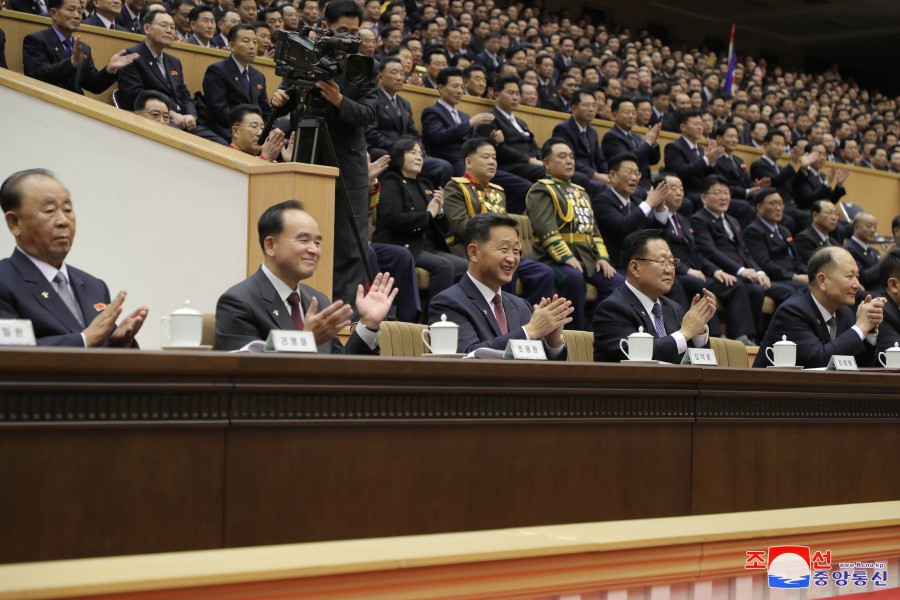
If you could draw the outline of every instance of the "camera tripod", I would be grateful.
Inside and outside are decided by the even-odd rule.
[[[346,186],[338,162],[332,139],[326,121],[326,102],[318,88],[314,87],[314,82],[301,81],[298,85],[289,85],[285,89],[290,99],[297,99],[296,114],[299,120],[294,124],[295,117],[291,118],[291,130],[294,131],[295,141],[291,161],[326,166],[333,166],[340,169],[335,186],[340,190],[338,194],[346,212],[349,227],[353,234],[369,285],[374,281],[368,259],[367,246],[362,239],[353,212]],[[284,107],[273,111],[260,135],[259,142],[261,145],[268,136],[276,119],[289,111],[290,101]]]

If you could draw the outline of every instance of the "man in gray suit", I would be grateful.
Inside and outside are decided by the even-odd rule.
[[[324,294],[300,282],[313,276],[321,254],[320,245],[322,237],[316,222],[296,200],[289,200],[267,208],[258,221],[259,240],[264,254],[264,263],[251,277],[232,287],[219,298],[216,310],[216,348],[223,350],[237,350],[254,341],[265,340],[272,329],[302,330],[314,333],[319,354],[378,354],[379,327],[389,310],[397,291],[389,274],[377,274],[367,294],[361,284],[357,289],[355,307],[360,316],[358,325],[344,348],[336,338],[337,332],[350,324],[351,306],[340,300],[330,303]]]

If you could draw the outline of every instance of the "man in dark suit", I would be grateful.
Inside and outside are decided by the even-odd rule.
[[[613,100],[612,107],[615,121],[615,125],[602,137],[601,146],[604,155],[608,160],[617,155],[628,153],[633,154],[638,160],[641,178],[635,194],[639,198],[644,199],[651,185],[651,175],[650,166],[658,163],[661,155],[658,139],[661,126],[652,124],[644,139],[632,131],[636,120],[636,109],[633,101],[622,99]]]
[[[92,16],[83,20],[82,24],[95,26],[110,30],[123,31],[129,31],[117,23],[117,19],[122,11],[122,4],[121,0],[94,0],[93,3],[95,12]]]
[[[48,6],[46,0],[10,0],[10,8],[13,10],[41,16],[49,16]]]
[[[468,269],[460,281],[437,295],[431,300],[430,315],[447,315],[447,319],[458,325],[458,351],[465,354],[483,346],[503,351],[511,339],[541,340],[550,359],[565,360],[567,355],[562,333],[564,325],[572,321],[573,304],[562,297],[544,298],[534,308],[526,301],[510,293],[501,292],[501,287],[510,283],[519,263],[521,249],[515,221],[509,216],[496,213],[485,213],[474,216],[466,225],[465,235]]]
[[[675,284],[667,296],[678,303],[684,311],[689,311],[692,298],[706,288],[725,304],[725,318],[728,336],[749,346],[757,345],[753,340],[762,332],[762,310],[765,294],[760,286],[725,272],[699,251],[689,219],[678,212],[684,197],[683,187],[676,175],[666,174],[664,179],[667,189],[665,206],[654,211],[653,218],[664,230],[666,240],[674,257],[681,261],[675,270]],[[717,315],[708,322],[712,336],[722,336],[722,330]]]
[[[554,127],[552,136],[564,139],[575,153],[576,167],[576,175],[580,175],[582,179],[575,179],[576,183],[586,187],[593,203],[607,187],[609,180],[607,158],[600,147],[598,135],[592,124],[597,108],[595,97],[589,90],[578,90],[573,94],[572,116]]]
[[[557,74],[565,72],[566,68],[572,64],[574,60],[575,48],[575,41],[570,37],[562,37],[560,40],[559,49],[553,58],[554,64]]]
[[[882,322],[885,299],[868,297],[858,305],[855,317],[852,308],[856,301],[856,294],[860,289],[856,264],[852,256],[842,248],[826,247],[816,251],[810,259],[808,268],[809,288],[792,297],[776,310],[753,365],[756,369],[767,365],[766,349],[784,338],[796,344],[796,364],[808,368],[824,368],[833,355],[855,355],[858,366],[869,366],[872,361],[876,339],[876,329]]]
[[[701,113],[696,110],[687,110],[679,113],[679,125],[682,135],[679,139],[666,145],[665,150],[665,167],[667,171],[678,175],[684,185],[686,197],[691,200],[694,211],[699,210],[701,206],[700,196],[705,178],[712,173],[716,163],[724,154],[724,149],[714,141],[710,141],[705,150],[698,145],[698,141],[703,137],[703,124]]]
[[[492,80],[498,73],[500,67],[504,61],[504,57],[499,53],[500,45],[500,37],[498,33],[489,33],[484,40],[484,48],[475,55],[475,63],[480,65],[485,69],[488,80]]]
[[[549,110],[565,113],[571,113],[573,109],[574,98],[578,85],[575,75],[568,73],[560,74],[557,84],[556,94],[546,98],[540,102],[540,107]]]
[[[421,139],[413,118],[412,109],[408,101],[399,95],[404,83],[404,76],[402,64],[399,58],[391,57],[379,63],[379,83],[376,119],[365,127],[365,136],[370,155],[376,159],[387,154],[389,149],[401,136],[409,136],[417,140]],[[443,187],[454,174],[449,161],[432,156],[426,156],[421,174],[436,188]]]
[[[701,199],[703,207],[691,216],[691,223],[700,251],[712,262],[729,274],[761,286],[769,297],[778,305],[794,293],[794,288],[779,282],[773,283],[767,273],[760,270],[745,246],[741,227],[736,218],[726,214],[730,199],[727,181],[715,174],[706,179]]]
[[[111,301],[107,286],[103,281],[65,263],[75,236],[76,220],[68,190],[50,172],[43,169],[32,169],[11,174],[0,187],[0,208],[5,213],[7,224],[16,241],[16,248],[10,258],[0,260],[0,319],[29,319],[38,345],[84,347],[112,346],[131,347],[149,311],[146,306],[139,307],[116,327],[116,320],[121,314],[126,295],[123,290]]]
[[[801,162],[801,152],[800,148],[793,149],[790,156],[791,162],[785,166],[778,165],[778,160],[784,155],[785,141],[784,133],[777,129],[771,129],[764,137],[763,149],[764,153],[760,159],[752,163],[750,169],[750,177],[754,180],[761,180],[768,179],[771,186],[777,189],[785,204],[785,215],[792,220],[783,224],[794,233],[808,226],[810,222],[808,214],[804,211],[798,208],[793,196],[792,182]]]
[[[739,140],[738,128],[733,123],[728,123],[718,128],[715,132],[715,140],[724,150],[724,154],[714,165],[713,172],[728,181],[732,199],[730,209],[732,213],[741,223],[745,228],[754,221],[756,215],[753,206],[753,200],[759,189],[770,184],[769,180],[761,179],[755,182],[751,180],[747,167],[742,158],[734,153],[737,148]]]
[[[78,37],[74,37],[81,23],[82,9],[80,0],[48,0],[51,23],[51,28],[29,34],[23,39],[23,52],[24,74],[78,94],[83,94],[83,89],[100,94],[116,82],[116,72],[133,63],[138,57],[131,51],[122,50],[111,57],[108,65],[99,71],[95,68],[90,47]]]
[[[222,44],[216,32],[216,15],[215,11],[211,5],[201,4],[192,8],[189,14],[189,21],[191,32],[185,38],[185,43],[207,48],[223,48]]]
[[[667,187],[664,183],[647,195],[646,200],[639,199],[635,194],[640,177],[637,157],[630,153],[615,155],[609,164],[610,186],[592,202],[597,223],[608,250],[611,264],[618,270],[622,270],[625,265],[621,254],[623,241],[629,234],[644,228],[656,228],[656,221],[650,216],[656,209],[665,206]]]
[[[121,10],[116,20],[117,25],[130,32],[140,34],[144,32],[140,20],[140,13],[146,4],[148,0],[125,0]]]
[[[200,116],[200,122],[221,139],[222,144],[231,139],[231,124],[229,120],[230,111],[239,105],[248,104],[258,106],[264,121],[268,119],[272,111],[268,98],[265,75],[250,64],[256,56],[257,48],[256,34],[253,26],[240,24],[231,28],[229,32],[229,46],[232,53],[230,57],[212,64],[208,67],[203,80],[203,88],[205,109]]]
[[[537,83],[539,98],[539,104],[543,104],[548,100],[556,96],[556,79],[554,73],[554,68],[553,57],[548,54],[539,54],[535,60],[535,68],[538,76]]]
[[[883,308],[884,320],[879,326],[876,347],[876,352],[881,352],[894,347],[900,340],[900,248],[895,248],[886,253],[880,264],[880,274],[882,288],[885,294],[885,303]]]
[[[789,230],[781,224],[784,204],[776,189],[770,187],[760,188],[753,199],[758,217],[745,228],[743,236],[748,252],[760,269],[766,273],[773,282],[781,282],[799,289],[807,287],[808,283],[806,263],[801,261]]]
[[[849,168],[832,169],[827,178],[821,173],[825,165],[825,149],[823,143],[809,143],[806,148],[806,153],[803,157],[792,182],[792,190],[797,206],[801,209],[809,210],[815,200],[823,199],[830,200],[836,204],[847,193],[843,185],[849,174]]]
[[[374,120],[377,104],[377,92],[374,77],[357,85],[348,83],[343,74],[329,81],[317,81],[316,85],[326,102],[325,120],[333,142],[337,160],[341,175],[336,186],[333,297],[352,303],[358,285],[365,283],[365,271],[355,238],[350,227],[351,217],[347,213],[340,185],[349,197],[351,214],[362,240],[368,239],[369,180],[368,175],[368,159],[363,128]],[[355,35],[362,19],[362,12],[355,0],[332,0],[326,5],[323,25],[337,34],[344,33]],[[279,89],[272,98],[273,106],[293,110],[289,103],[299,100],[289,98],[286,91]],[[299,114],[293,113],[291,131],[295,131]],[[311,140],[300,139],[301,148]],[[322,163],[327,162],[327,157],[322,156]]]
[[[877,220],[871,213],[860,212],[853,218],[853,235],[845,241],[844,248],[852,255],[856,262],[859,270],[859,282],[865,290],[872,291],[876,289],[880,281],[879,263],[879,255],[871,245],[877,234]]]
[[[812,222],[811,226],[803,230],[794,237],[794,244],[801,262],[807,263],[812,254],[819,248],[823,246],[841,246],[840,239],[836,237],[838,220],[837,211],[833,203],[827,200],[818,200],[813,203],[811,212]]]
[[[351,306],[339,300],[331,304],[323,293],[301,283],[313,275],[321,255],[319,244],[322,237],[316,222],[296,200],[289,200],[270,207],[261,215],[258,224],[259,241],[264,255],[263,265],[250,277],[227,290],[218,300],[216,311],[216,347],[221,350],[238,350],[255,341],[265,340],[272,329],[300,330],[313,332],[319,353],[378,354],[379,327],[389,310],[397,291],[393,286],[393,278],[380,272],[367,293],[359,285],[355,299],[355,308],[359,315],[359,323],[344,348],[336,338],[337,333],[350,324]]]
[[[687,313],[675,302],[663,296],[671,289],[679,261],[674,258],[662,234],[656,230],[642,230],[629,235],[623,243],[623,261],[626,265],[626,282],[596,307],[593,318],[594,342],[594,360],[600,362],[620,362],[626,358],[620,348],[620,341],[641,329],[654,337],[652,359],[672,363],[680,362],[689,344],[695,347],[707,347],[709,334],[707,324],[716,312],[714,296],[708,290],[695,296]]]
[[[152,89],[165,94],[173,101],[169,119],[176,126],[191,133],[197,129],[197,112],[188,90],[184,82],[182,65],[179,59],[164,52],[175,41],[175,27],[173,18],[165,12],[156,11],[146,14],[143,26],[146,37],[144,42],[132,47],[127,51],[139,54],[137,60],[119,72],[119,107],[131,111],[137,96],[141,91]]]

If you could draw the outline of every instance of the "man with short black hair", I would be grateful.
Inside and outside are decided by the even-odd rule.
[[[636,121],[636,108],[633,102],[626,99],[615,99],[611,106],[616,124],[602,137],[601,146],[603,153],[608,159],[620,154],[628,153],[634,154],[638,161],[641,176],[639,185],[635,193],[639,198],[644,198],[651,186],[651,166],[659,163],[661,152],[658,142],[661,125],[657,124],[650,127],[644,138],[633,131]]]
[[[448,60],[446,54],[442,48],[432,46],[425,50],[423,56],[423,61],[425,68],[426,76],[424,80],[425,87],[433,89],[437,89],[437,75],[443,69],[448,67]]]
[[[154,90],[147,90],[140,93],[135,102],[135,108],[134,113],[145,118],[155,121],[163,125],[169,125],[169,101],[168,97]]]
[[[190,21],[190,13],[196,6],[192,0],[172,0],[169,13],[173,19],[175,27],[176,41],[185,42],[188,36],[191,32]]]
[[[825,247],[816,251],[810,259],[808,267],[809,287],[785,302],[776,310],[752,367],[759,368],[767,365],[766,352],[769,347],[785,338],[796,344],[796,364],[805,368],[821,368],[826,366],[833,355],[854,355],[859,366],[871,366],[877,336],[876,330],[883,320],[885,299],[868,296],[859,304],[855,315],[851,308],[856,302],[856,296],[860,288],[857,265],[850,253],[841,248]]]
[[[103,346],[136,347],[134,339],[145,320],[149,309],[145,306],[140,307],[115,326],[126,298],[126,292],[120,291],[112,301],[108,289],[103,281],[65,263],[72,246],[76,230],[76,220],[70,193],[52,173],[44,169],[30,169],[13,173],[0,185],[0,209],[5,215],[7,225],[16,242],[16,248],[9,258],[0,260],[0,319],[27,319],[31,321],[37,344],[43,346],[99,347]]]
[[[485,36],[484,41],[483,49],[475,55],[475,62],[483,67],[489,80],[493,78],[498,72],[504,61],[503,55],[499,54],[500,44],[500,36],[496,33],[490,33]]]
[[[594,344],[594,359],[598,362],[619,362],[627,359],[620,347],[620,341],[641,330],[653,336],[652,360],[678,364],[688,347],[707,347],[709,336],[707,323],[716,313],[715,299],[711,292],[705,290],[693,298],[691,308],[686,312],[675,302],[663,296],[672,288],[679,260],[674,258],[662,234],[655,230],[643,230],[631,234],[624,239],[622,252],[627,276],[625,283],[596,307],[593,318]]]
[[[82,25],[90,25],[104,28],[105,29],[119,31],[130,31],[117,23],[117,20],[123,9],[123,3],[119,0],[93,0],[94,14],[82,21]]]
[[[264,122],[257,105],[243,104],[232,108],[228,116],[231,124],[230,148],[235,149],[260,158],[268,162],[289,161],[291,157],[291,150],[286,149],[284,144],[285,136],[283,131],[277,128],[273,128],[264,143],[260,144],[258,140],[260,132],[263,128]]]
[[[266,339],[272,329],[312,331],[319,353],[379,355],[380,324],[386,316],[397,293],[393,278],[388,273],[378,273],[367,293],[359,284],[355,297],[355,308],[360,321],[344,347],[337,339],[338,332],[349,325],[353,309],[341,300],[330,303],[324,294],[301,282],[313,276],[321,256],[320,244],[322,237],[315,219],[294,199],[270,206],[260,217],[258,223],[259,242],[263,252],[263,264],[252,276],[230,288],[219,298],[216,309],[215,346],[221,350],[238,350],[253,342]]]
[[[51,24],[49,28],[28,34],[23,41],[23,63],[25,75],[82,95],[84,89],[96,94],[102,93],[115,83],[117,70],[126,68],[138,58],[133,49],[119,51],[111,57],[107,66],[98,71],[93,62],[91,48],[78,37],[74,36],[80,26],[83,12],[80,0],[47,0]]]
[[[703,121],[700,111],[694,110],[687,110],[680,113],[679,118],[679,125],[682,135],[679,139],[666,145],[665,150],[665,169],[679,176],[685,188],[685,194],[692,202],[694,211],[701,209],[700,194],[702,190],[704,179],[713,172],[716,163],[724,154],[724,148],[717,144],[714,140],[710,140],[705,150],[700,147],[698,142],[703,136]]]
[[[572,116],[554,127],[552,136],[563,139],[575,153],[576,163],[576,175],[581,177],[575,181],[587,188],[593,202],[607,187],[609,181],[607,157],[600,146],[598,134],[591,124],[596,115],[597,105],[593,93],[584,89],[579,89],[572,95]]]
[[[549,359],[565,360],[567,356],[563,335],[563,327],[572,321],[573,304],[561,297],[544,298],[534,305],[501,288],[511,282],[520,260],[521,244],[514,219],[506,215],[490,212],[476,215],[465,226],[465,237],[468,271],[459,282],[435,296],[430,305],[431,314],[446,314],[448,319],[459,326],[458,352],[467,353],[482,347],[504,350],[510,340],[541,340]]]
[[[863,288],[870,291],[875,290],[880,280],[878,264],[879,260],[879,253],[871,246],[877,235],[877,221],[874,215],[864,212],[860,212],[853,218],[853,235],[845,241],[844,248],[852,255],[856,262],[859,270],[858,278]]]
[[[191,9],[189,16],[189,20],[191,31],[184,41],[185,43],[207,48],[221,48],[220,43],[216,35],[216,27],[215,12],[211,6],[201,4]]]
[[[754,198],[757,218],[744,228],[744,240],[750,255],[762,271],[766,273],[772,281],[779,281],[800,289],[807,286],[806,262],[801,261],[798,250],[794,247],[792,235],[788,229],[781,224],[784,204],[776,189],[770,187],[759,188]]]
[[[813,203],[811,211],[812,224],[795,236],[794,244],[798,253],[798,257],[802,262],[807,263],[812,254],[819,248],[825,246],[841,246],[838,225],[838,215],[837,210],[833,203],[827,200],[818,200]]]

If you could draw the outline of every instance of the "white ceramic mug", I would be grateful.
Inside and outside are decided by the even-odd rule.
[[[766,357],[773,366],[778,367],[792,367],[796,365],[796,353],[797,347],[795,343],[788,341],[784,335],[782,341],[778,342],[766,348],[765,353]]]
[[[455,354],[458,350],[457,346],[458,342],[458,325],[447,320],[446,315],[442,315],[441,320],[432,324],[429,329],[422,329],[421,334],[423,343],[432,354]]]
[[[896,342],[894,346],[886,350],[878,353],[878,359],[881,365],[886,368],[896,369],[900,368],[900,343]]]
[[[620,339],[620,349],[629,360],[636,361],[648,361],[652,360],[653,354],[653,336],[644,332],[641,326],[638,332],[629,335],[627,339]]]
[[[161,328],[164,334],[170,341],[171,346],[184,347],[196,347],[201,345],[202,337],[202,314],[186,306],[173,312],[169,315],[161,318]]]

